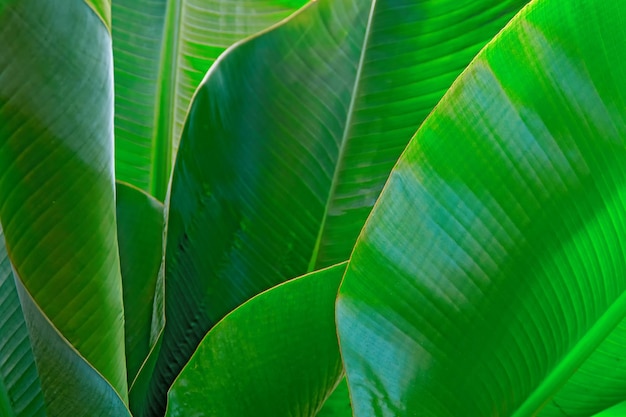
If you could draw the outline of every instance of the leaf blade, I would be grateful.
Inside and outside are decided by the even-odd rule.
[[[9,3],[0,14],[0,47],[4,52],[0,57],[0,161],[3,169],[0,178],[0,216],[11,261],[21,280],[45,314],[71,343],[99,370],[123,397],[127,395],[124,349],[122,294],[115,226],[113,170],[113,97],[111,43],[110,34],[90,7],[83,2],[73,2],[69,5],[46,1],[27,0]]]
[[[0,405],[1,415],[26,417],[27,416],[46,416],[40,381],[33,354],[27,328],[6,249],[4,241],[4,236],[0,227],[0,295],[0,357]]]
[[[342,368],[334,321],[334,300],[346,263],[333,267],[303,276],[273,288],[253,298],[226,317],[208,333],[170,390],[166,416],[172,417],[203,413],[211,415],[274,415],[315,416],[342,376]]]
[[[166,263],[166,313],[170,325],[165,327],[155,395],[162,395],[204,334],[217,321],[248,298],[285,280],[348,258],[359,231],[400,152],[413,132],[456,74],[479,48],[474,37],[457,52],[458,40],[449,47],[446,35],[427,36],[414,28],[431,29],[426,12],[447,16],[453,8],[450,3],[380,2],[356,2],[348,1],[313,1],[281,24],[230,49],[212,68],[193,101],[174,169],[168,212]],[[477,8],[485,12],[469,23],[475,26],[484,44],[524,2],[465,2],[463,13],[431,24],[444,33],[453,21],[466,28],[465,18],[474,15]],[[427,45],[438,59],[435,65],[420,61],[421,48]],[[423,108],[413,108],[414,103],[406,100],[407,91],[416,91]],[[438,64],[446,76],[433,84],[428,82]],[[406,74],[424,70],[424,80],[405,79]],[[391,111],[371,117],[386,100]],[[447,46],[439,56],[436,47],[443,42]]]
[[[626,308],[620,276],[625,266],[621,258],[624,196],[623,151],[623,83],[619,76],[626,70],[620,63],[622,6],[576,2],[567,4],[546,1],[532,3],[478,56],[422,126],[398,164],[356,246],[337,303],[338,329],[356,415],[409,415],[418,411],[427,415],[541,415],[545,406],[546,415],[588,415],[620,400],[615,391],[561,410],[560,393],[584,395],[603,374],[596,373],[609,357],[591,363],[587,358],[620,323]],[[624,384],[623,375],[615,374],[613,383]],[[576,374],[579,364],[588,372]]]

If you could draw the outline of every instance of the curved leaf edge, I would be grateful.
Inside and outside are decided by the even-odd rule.
[[[69,349],[83,364],[87,366],[89,370],[97,375],[110,389],[119,399],[119,403],[123,404],[130,417],[131,414],[126,401],[124,401],[123,397],[99,371],[73,346],[50,320],[37,303],[28,289],[21,280],[14,269],[13,271],[13,275],[16,281],[16,285],[21,298],[23,296],[28,297],[28,302],[35,308],[40,316],[59,339],[63,343],[65,348]],[[37,364],[37,357],[35,354],[35,361]]]
[[[205,335],[200,342],[193,354],[182,369],[171,385],[170,389],[175,386],[188,365],[192,360],[198,349],[210,336],[215,330],[219,331],[223,325],[232,319],[232,316],[237,316],[241,314],[241,310],[246,310],[249,303],[255,303],[257,299],[264,297],[265,294],[279,288],[290,286],[299,281],[319,272],[326,271],[343,266],[342,278],[338,287],[338,289],[345,274],[349,261],[348,260],[323,268],[313,271],[307,273],[289,280],[280,283],[254,296],[230,312],[216,323]],[[341,376],[332,389],[324,400],[324,403],[332,394],[342,381]],[[338,338],[337,330],[335,326],[335,333]],[[168,391],[168,398],[169,396],[169,389]]]
[[[534,415],[558,393],[558,389],[571,378],[585,361],[600,345],[620,323],[626,315],[626,291],[616,299],[599,318],[596,322],[582,338],[578,340],[556,367],[550,370],[539,386],[535,387],[529,396],[513,413],[511,417],[522,417]],[[381,191],[379,198],[373,207],[358,237],[348,262],[350,264],[353,254],[372,218],[376,217],[376,213],[381,201],[381,197],[389,192],[391,178],[398,167],[404,159],[409,147],[416,146],[422,129],[433,116],[441,111],[437,109],[448,106],[449,99],[469,75],[486,52],[498,44],[503,32],[507,32],[521,19],[541,3],[541,0],[530,0],[491,40],[487,42],[458,76],[440,100],[434,107],[418,128],[394,165],[389,178]],[[605,410],[592,417],[612,417],[621,414],[626,408],[626,400]],[[341,293],[346,273],[343,276],[336,301],[336,307],[343,297]],[[353,400],[349,375],[346,371],[346,378],[351,404]],[[340,351],[343,355],[341,337],[337,327],[338,332]],[[338,308],[334,319],[338,322]]]

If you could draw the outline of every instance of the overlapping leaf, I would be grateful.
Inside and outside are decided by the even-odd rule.
[[[271,289],[253,298],[228,315],[208,333],[170,390],[167,411],[167,417],[198,415],[225,416],[287,416],[314,417],[341,377],[343,371],[339,351],[334,318],[334,304],[337,291],[347,263],[342,264],[300,277]]]
[[[359,231],[401,150],[429,111],[478,49],[503,26],[524,1],[436,2],[338,0],[313,2],[281,25],[230,50],[211,71],[195,97],[183,135],[174,174],[170,198],[166,256],[166,324],[154,395],[161,397],[208,329],[229,311],[257,293],[284,280],[348,258]]]
[[[24,0],[4,3],[0,16],[0,151],[0,220],[4,229],[7,249],[21,285],[33,299],[42,321],[48,321],[112,385],[123,399],[127,394],[124,348],[124,331],[122,293],[115,222],[113,166],[113,90],[111,40],[107,27],[90,6],[81,1]],[[59,360],[68,359],[60,354]]]
[[[126,357],[128,380],[130,386],[151,348],[151,333],[154,298],[157,285],[157,275],[162,261],[162,241],[164,226],[163,205],[154,198],[134,187],[121,182],[116,182],[116,203],[117,223],[124,301]]]
[[[6,252],[3,233],[0,228],[0,415],[7,417],[23,417],[46,416],[41,387],[28,333],[12,272],[11,264]]]
[[[18,278],[16,284],[30,336],[31,344],[36,361],[45,402],[46,415],[53,417],[75,416],[80,417],[131,417],[124,401],[106,379],[83,358],[44,315]]]
[[[283,19],[303,4],[305,0],[188,0],[176,1],[154,0],[113,0],[113,33],[115,64],[116,106],[115,130],[116,142],[116,175],[118,179],[131,183],[163,200],[169,180],[172,156],[179,139],[192,95],[207,71],[218,55],[235,42],[266,28]]]
[[[620,2],[543,0],[531,3],[473,62],[422,126],[395,169],[356,246],[338,298],[337,315],[343,357],[356,416],[457,416],[461,415],[524,416],[588,416],[624,399],[626,390],[625,353],[626,263],[624,255],[626,224],[626,95],[626,65],[625,6]]]

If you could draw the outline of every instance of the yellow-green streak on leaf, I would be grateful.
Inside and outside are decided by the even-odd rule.
[[[97,14],[107,28],[110,33],[111,31],[111,0],[84,0],[87,5]]]

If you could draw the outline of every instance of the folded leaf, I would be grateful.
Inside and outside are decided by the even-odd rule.
[[[2,231],[0,228],[0,416],[11,417],[30,417],[46,415],[39,377],[32,350],[29,336],[14,280],[11,265],[7,255]]]
[[[122,292],[115,222],[113,163],[113,91],[111,37],[100,17],[84,1],[44,0],[11,1],[0,9],[0,173],[0,220],[4,229],[7,251],[21,281],[41,311],[90,364],[109,381],[123,398],[127,396]]]
[[[312,2],[280,25],[229,50],[211,70],[194,98],[182,138],[172,181],[166,249],[166,323],[154,395],[160,398],[207,331],[224,315],[254,295],[285,280],[347,259],[359,232],[392,167],[410,137],[453,80],[483,44],[493,36],[525,1],[480,1],[448,2],[322,0]]]
[[[225,317],[206,336],[171,388],[166,415],[170,417],[184,417],[192,415],[225,416],[315,416],[342,376],[342,367],[334,320],[334,301],[346,264],[344,263],[287,282],[256,296]]]
[[[626,386],[625,350],[626,264],[624,253],[626,230],[626,145],[626,36],[626,8],[621,2],[544,0],[532,2],[495,38],[461,76],[420,129],[398,163],[355,248],[337,302],[337,316],[342,352],[356,416],[511,416],[548,415],[589,416],[623,399]]]
[[[41,382],[45,402],[46,414],[50,417],[63,417],[67,416],[84,417],[132,417],[123,400],[116,391],[71,345],[42,313],[31,296],[22,284],[18,276],[17,288],[27,324]]]

